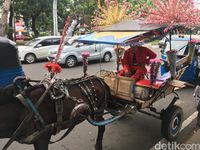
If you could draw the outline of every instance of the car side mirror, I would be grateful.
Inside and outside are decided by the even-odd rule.
[[[36,48],[42,47],[42,44],[38,44],[37,43]]]
[[[74,46],[76,47],[80,47],[80,45],[78,44],[76,45]]]
[[[164,53],[164,49],[162,49],[159,51],[163,54]]]

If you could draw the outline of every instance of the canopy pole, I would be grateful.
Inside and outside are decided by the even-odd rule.
[[[119,55],[119,49],[118,51],[119,45],[117,43],[117,46],[115,50],[117,58],[116,57],[117,68],[116,69],[118,73],[119,71],[119,58],[120,60]]]
[[[101,60],[102,57],[101,56],[102,56],[102,53],[101,53],[101,44],[99,45],[99,49],[100,49],[100,71],[102,70],[102,64],[101,64],[102,61]],[[96,45],[96,44],[95,44]],[[96,47],[96,46],[95,46]]]
[[[170,46],[170,52],[172,50],[171,37],[172,31],[170,30],[169,34]]]

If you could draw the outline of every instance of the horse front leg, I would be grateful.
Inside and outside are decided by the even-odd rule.
[[[101,126],[98,126],[98,133],[95,146],[95,150],[102,150],[103,145],[102,147],[103,136],[105,131],[105,125]],[[105,119],[102,117],[97,119],[98,121],[102,121]]]
[[[47,133],[49,134],[46,134],[42,135],[39,139],[34,142],[34,149],[37,150],[48,150],[48,146],[51,136],[51,134]]]

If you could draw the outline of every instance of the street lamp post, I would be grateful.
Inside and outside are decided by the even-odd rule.
[[[58,35],[58,25],[57,12],[57,0],[53,0],[53,33],[54,35]]]

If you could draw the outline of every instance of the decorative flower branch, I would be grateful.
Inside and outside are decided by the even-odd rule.
[[[165,25],[167,26],[166,30],[168,30],[172,28],[173,26],[178,25],[182,25],[187,28],[193,28],[200,25],[200,11],[199,9],[195,7],[195,3],[191,0],[153,0],[153,7],[151,7],[147,5],[143,5],[143,11],[141,14],[141,16],[145,18],[145,23],[148,24],[160,24]]]
[[[122,3],[118,2],[118,0],[107,0],[106,2],[105,0],[105,5],[103,6],[98,5],[98,10],[96,10],[93,17],[92,24],[95,27],[92,29],[96,29],[97,30],[108,26],[122,21],[128,19],[132,18],[134,13],[134,12],[130,11],[132,10],[132,5],[131,3],[124,0],[123,1]]]

